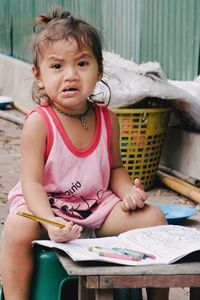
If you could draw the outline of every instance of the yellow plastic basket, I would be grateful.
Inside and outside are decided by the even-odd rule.
[[[164,138],[168,123],[169,118],[170,108],[156,108],[134,109],[125,108],[123,109],[115,109],[114,111],[118,117],[120,128],[120,144],[122,160],[125,168],[128,172],[132,180],[139,177],[146,191],[154,185],[158,165],[159,163]]]

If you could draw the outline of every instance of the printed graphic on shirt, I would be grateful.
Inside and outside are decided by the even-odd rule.
[[[102,198],[105,191],[101,189],[97,191],[95,196],[91,198],[88,198],[84,196],[76,196],[75,193],[81,186],[80,182],[77,181],[77,183],[72,185],[72,187],[64,192],[63,191],[55,192],[49,194],[49,201],[52,208],[58,208],[67,215],[75,217],[80,219],[84,219],[90,216],[94,210],[101,201],[101,197]]]

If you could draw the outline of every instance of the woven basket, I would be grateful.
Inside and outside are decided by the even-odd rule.
[[[118,117],[120,128],[120,144],[122,160],[125,168],[128,172],[132,180],[139,178],[143,185],[145,190],[150,189],[154,183],[159,162],[164,139],[169,119],[170,108],[156,108],[134,109],[115,109],[114,111]]]

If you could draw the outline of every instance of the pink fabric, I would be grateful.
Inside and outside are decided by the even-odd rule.
[[[55,214],[73,222],[91,228],[99,228],[116,203],[121,200],[117,196],[110,191],[108,187],[109,183],[111,159],[110,150],[110,122],[109,111],[95,106],[96,122],[96,131],[91,143],[87,148],[80,151],[72,144],[56,114],[50,106],[46,107],[38,107],[34,110],[42,115],[43,119],[46,124],[48,132],[48,137],[46,155],[46,161],[44,171],[44,186],[49,198],[50,203]],[[9,192],[9,200],[11,204],[11,209],[21,206],[25,204],[22,193],[20,182]]]

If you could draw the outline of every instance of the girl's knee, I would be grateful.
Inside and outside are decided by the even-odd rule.
[[[152,215],[151,218],[152,219],[154,224],[152,225],[163,225],[167,224],[167,220],[165,218],[164,214],[161,209],[155,206],[151,206],[149,207],[150,209],[150,214]]]
[[[33,239],[35,239],[39,237],[40,225],[36,222],[32,221],[21,218],[14,213],[10,213],[8,216],[4,226],[3,234],[2,239],[3,237],[3,243],[5,243],[15,245],[20,244],[22,245],[27,243],[29,244],[31,243]]]

